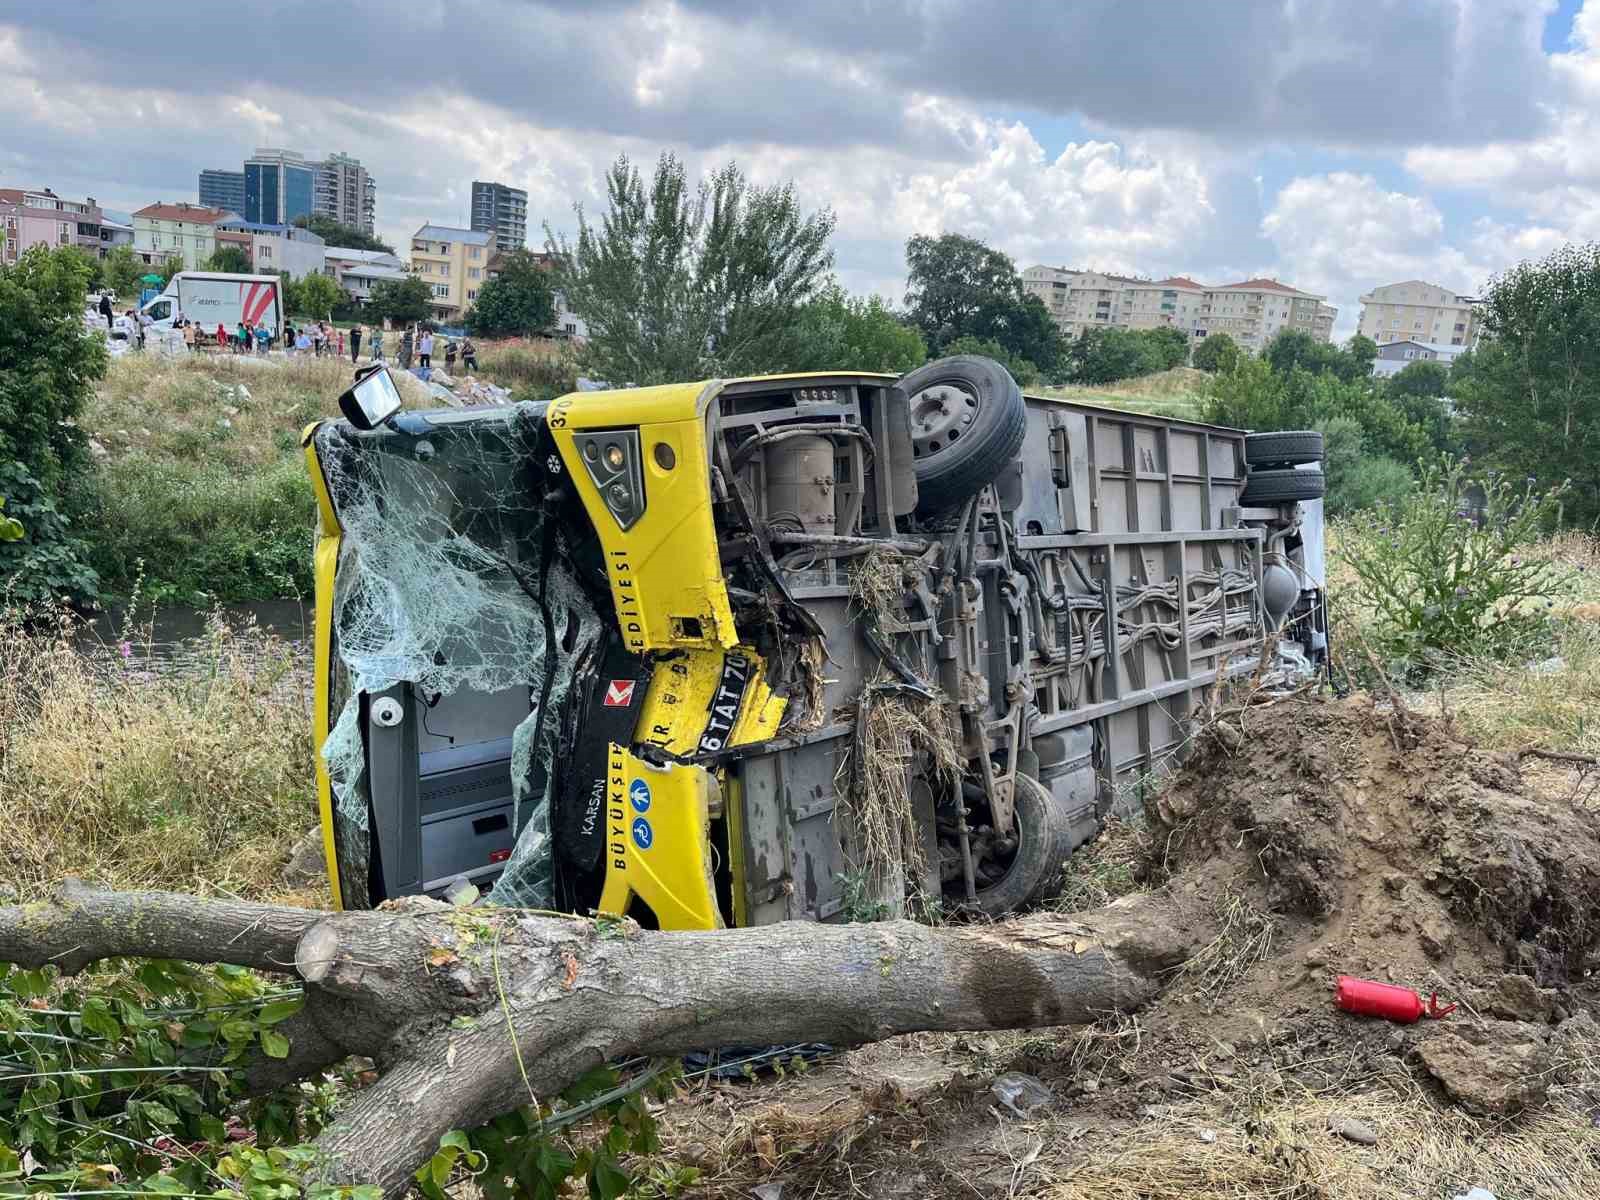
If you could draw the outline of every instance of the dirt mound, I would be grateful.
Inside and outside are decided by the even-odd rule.
[[[1481,752],[1459,737],[1447,722],[1383,708],[1365,696],[1341,701],[1294,701],[1243,713],[1234,725],[1206,736],[1173,784],[1150,807],[1167,869],[1204,895],[1242,897],[1274,920],[1274,961],[1296,948],[1310,967],[1391,979],[1426,990],[1443,978],[1509,995],[1524,1008],[1551,1008],[1538,989],[1563,989],[1583,980],[1600,939],[1600,813],[1579,802],[1577,789],[1540,773],[1538,786],[1529,785],[1515,756]],[[1531,979],[1533,988],[1497,982],[1506,970]]]

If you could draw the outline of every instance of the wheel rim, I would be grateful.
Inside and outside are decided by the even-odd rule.
[[[909,403],[911,432],[914,459],[929,459],[956,444],[970,429],[978,414],[979,404],[976,395],[961,384],[952,381],[932,385],[914,394]]]

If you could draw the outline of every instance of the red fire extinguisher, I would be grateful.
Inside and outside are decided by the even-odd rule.
[[[1342,975],[1337,978],[1336,1003],[1343,1010],[1361,1015],[1378,1017],[1401,1023],[1414,1023],[1423,1017],[1437,1019],[1446,1016],[1457,1008],[1456,1003],[1441,1007],[1435,992],[1425,1004],[1418,994],[1407,988]]]

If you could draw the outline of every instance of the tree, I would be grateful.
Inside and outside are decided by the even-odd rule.
[[[1372,370],[1378,347],[1374,340],[1358,333],[1352,336],[1344,348],[1344,354],[1349,363],[1350,379],[1364,379],[1372,376]]]
[[[898,317],[879,296],[857,297],[849,295],[835,282],[799,310],[792,332],[792,346],[784,358],[784,371],[829,370],[863,370],[900,374],[922,364],[927,358],[927,348],[919,331]]]
[[[1104,384],[1151,374],[1174,365],[1174,339],[1182,340],[1183,335],[1175,330],[1149,330],[1137,331],[1115,328],[1088,328],[1069,345],[1068,356],[1071,378],[1075,383]]]
[[[590,334],[579,354],[587,373],[613,381],[645,384],[712,376],[762,373],[780,368],[790,345],[790,329],[801,309],[823,289],[834,258],[829,245],[835,218],[829,209],[803,213],[793,185],[754,188],[732,162],[690,190],[682,163],[669,153],[660,157],[648,193],[637,169],[622,155],[609,171],[607,211],[597,226],[579,208],[576,246],[550,234],[549,250],[558,257],[560,287],[570,308],[584,318]]]
[[[201,269],[208,271],[241,274],[253,274],[253,268],[249,257],[243,249],[236,245],[221,245],[203,263]]]
[[[1005,367],[1019,385],[1023,387],[1032,387],[1040,382],[1041,377],[1038,367],[1033,363],[1010,353],[1006,348],[996,341],[980,339],[969,335],[957,339],[945,346],[944,355],[975,355],[991,358]]]
[[[1242,352],[1230,335],[1219,331],[1208,335],[1195,350],[1193,356],[1193,364],[1196,368],[1213,373],[1230,370],[1237,364]]]
[[[1329,516],[1341,516],[1402,499],[1414,486],[1414,476],[1409,468],[1388,456],[1367,454],[1361,424],[1352,417],[1331,417],[1318,422],[1314,425],[1324,436],[1324,471],[1326,479],[1326,511]]]
[[[366,308],[371,318],[378,321],[388,320],[400,324],[429,320],[433,314],[431,289],[425,281],[414,275],[401,280],[379,280],[373,287]]]
[[[296,314],[319,320],[329,319],[334,308],[342,304],[347,294],[332,278],[320,273],[309,273],[297,280],[294,290],[295,302],[292,309]]]
[[[1553,487],[1570,478],[1573,487],[1564,498],[1566,517],[1587,524],[1600,517],[1600,243],[1564,246],[1539,260],[1522,263],[1490,281],[1483,303],[1484,340],[1479,347],[1454,362],[1449,387],[1459,417],[1463,439],[1476,468],[1495,468],[1512,478],[1536,480],[1540,487]]]
[[[51,249],[38,244],[25,252],[14,266],[0,265],[0,492],[11,501],[11,516],[23,519],[26,536],[6,543],[0,554],[0,593],[31,601],[60,597],[76,602],[92,602],[98,584],[93,572],[83,565],[84,549],[71,531],[68,515],[82,508],[89,465],[86,442],[77,422],[107,364],[104,341],[84,329],[83,314],[88,273],[82,255],[70,247]]]
[[[1040,299],[1024,294],[1021,277],[1009,256],[969,237],[951,233],[937,237],[914,235],[906,244],[908,278],[905,296],[909,320],[921,330],[932,354],[941,356],[954,341],[966,337],[995,342],[1004,347],[1010,357],[1031,362],[1048,378],[1057,378],[1064,370],[1068,343]]]
[[[474,336],[532,336],[549,330],[555,319],[554,294],[549,271],[526,249],[517,249],[503,257],[499,274],[479,287],[477,301],[466,317],[467,330]]]
[[[1422,360],[1409,363],[1388,381],[1388,389],[1392,396],[1405,396],[1435,400],[1444,397],[1449,377],[1449,370],[1442,364],[1435,361]]]
[[[129,245],[114,246],[103,262],[103,284],[114,292],[120,300],[127,301],[138,295],[140,285],[138,280],[150,270],[138,257]]]
[[[296,218],[293,224],[320,236],[329,247],[349,248],[378,251],[394,255],[395,248],[374,236],[322,214],[313,214]]]
[[[397,1198],[452,1131],[472,1129],[560,1091],[610,1060],[636,1054],[668,1056],[733,1045],[825,1041],[846,1046],[915,1030],[968,1030],[1087,1023],[1148,1004],[1186,959],[1219,934],[1212,908],[1158,892],[1068,917],[1047,913],[996,925],[929,927],[906,921],[844,926],[795,922],[707,932],[650,932],[628,923],[565,919],[522,910],[403,902],[384,911],[336,913],[157,892],[104,892],[68,882],[50,899],[0,910],[0,962],[25,967],[24,992],[49,989],[48,966],[68,975],[113,956],[212,964],[297,975],[305,996],[228,1031],[228,1085],[258,1097],[319,1074],[353,1054],[374,1059],[377,1080],[350,1095],[301,1160],[312,1184],[372,1185]],[[209,1044],[179,1017],[151,1033],[172,1067],[174,1036],[187,1062],[203,1072],[218,1065],[190,1048]],[[53,1114],[72,1092],[28,1089],[27,1096]],[[115,1028],[95,1012],[83,1021],[97,1042]],[[113,1023],[130,1014],[107,1006]]]
[[[1151,352],[1156,370],[1170,370],[1186,363],[1189,356],[1189,337],[1181,330],[1168,325],[1140,332]]]

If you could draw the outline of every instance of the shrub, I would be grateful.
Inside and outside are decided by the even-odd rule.
[[[1464,462],[1425,468],[1417,487],[1398,502],[1366,513],[1340,539],[1335,553],[1360,581],[1356,603],[1364,609],[1366,633],[1375,650],[1407,677],[1420,678],[1451,658],[1482,656],[1503,660],[1527,652],[1547,635],[1554,599],[1568,590],[1567,575],[1550,562],[1524,552],[1558,513],[1559,491],[1538,492],[1525,485],[1520,489],[1501,477],[1476,483],[1486,498],[1481,510],[1468,505],[1469,481]]]
[[[60,600],[79,608],[93,608],[99,599],[100,579],[89,563],[89,550],[54,501],[20,462],[0,462],[0,561],[0,581],[4,581],[4,602],[32,607]]]
[[[1325,457],[1324,468],[1327,484],[1326,511],[1329,516],[1336,517],[1375,507],[1381,503],[1401,501],[1415,485],[1412,471],[1394,458],[1368,454],[1361,425],[1354,418],[1339,416],[1320,421],[1315,426],[1324,436]]]
[[[1212,373],[1228,370],[1237,364],[1241,355],[1241,350],[1229,334],[1222,332],[1215,332],[1208,335],[1193,352],[1193,367]]]

